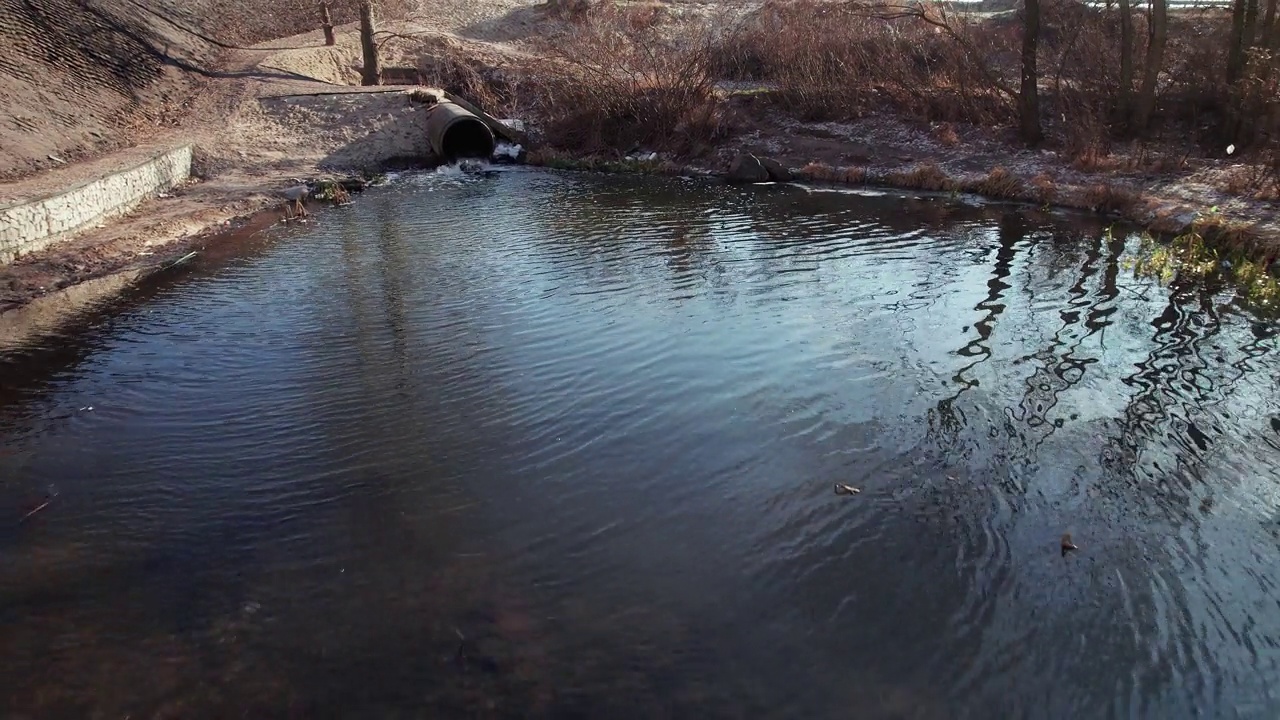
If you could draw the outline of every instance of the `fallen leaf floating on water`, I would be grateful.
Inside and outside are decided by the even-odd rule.
[[[840,495],[855,495],[861,493],[860,489],[844,484],[836,483],[834,487],[835,494]]]
[[[1078,550],[1078,546],[1075,545],[1072,540],[1072,535],[1069,533],[1064,533],[1061,539],[1061,548],[1064,554],[1069,551]]]

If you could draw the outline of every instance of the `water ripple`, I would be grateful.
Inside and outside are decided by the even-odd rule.
[[[1274,716],[1280,624],[1273,607],[1280,561],[1280,367],[1273,325],[1228,310],[1220,291],[1179,280],[1166,289],[1123,271],[1132,244],[1089,220],[1066,226],[1030,211],[966,206],[944,200],[785,187],[739,188],[682,180],[451,169],[403,176],[305,227],[270,231],[92,316],[54,342],[0,357],[0,495],[16,524],[0,533],[6,687],[31,688],[8,699],[15,711],[48,716],[160,714],[175,697],[217,713],[211,686],[266,709],[297,700],[346,715],[386,714],[450,716],[486,707],[522,717],[722,715],[887,716]],[[1081,550],[1062,554],[1061,533],[1072,532]],[[832,494],[835,482],[862,489],[853,497]]]

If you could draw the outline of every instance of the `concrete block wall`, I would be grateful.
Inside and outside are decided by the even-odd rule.
[[[40,250],[98,224],[104,220],[127,213],[149,198],[184,181],[191,175],[192,147],[187,145],[160,154],[137,166],[99,178],[46,198],[0,207],[0,264],[8,264],[21,255]]]

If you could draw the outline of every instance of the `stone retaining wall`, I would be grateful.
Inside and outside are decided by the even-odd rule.
[[[188,145],[168,151],[132,168],[108,175],[43,199],[0,207],[0,264],[10,263],[18,256],[37,251],[95,225],[106,219],[125,214],[158,192],[171,188],[190,177],[192,148]]]

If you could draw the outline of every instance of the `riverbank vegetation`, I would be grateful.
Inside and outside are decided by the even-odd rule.
[[[1233,8],[1169,10],[1164,2],[1089,5],[1073,0],[1027,0],[1016,12],[962,12],[942,4],[813,0],[770,0],[747,10],[728,8],[699,17],[674,13],[667,4],[575,1],[547,5],[567,25],[541,43],[552,61],[536,68],[549,98],[569,98],[572,112],[549,118],[549,142],[593,150],[604,144],[623,150],[637,142],[683,146],[714,142],[735,127],[734,96],[750,95],[801,121],[850,121],[888,110],[929,125],[940,140],[955,142],[955,125],[1007,128],[1026,145],[1057,150],[1078,170],[1127,170],[1159,175],[1184,169],[1193,157],[1234,158],[1243,166],[1223,180],[1233,191],[1266,199],[1280,199],[1280,31],[1275,0],[1235,0]],[[722,81],[738,81],[748,90],[724,92]]]
[[[471,77],[470,90],[484,92],[500,76],[505,107],[537,117],[542,142],[559,152],[628,156],[655,149],[683,159],[709,157],[740,139],[775,135],[787,127],[835,125],[863,130],[887,119],[910,127],[943,155],[981,136],[1021,162],[1001,162],[998,148],[987,167],[969,167],[957,175],[925,156],[886,171],[863,158],[811,158],[810,179],[870,180],[899,187],[976,192],[992,197],[1071,205],[1133,217],[1148,213],[1147,190],[1152,184],[1178,179],[1255,204],[1280,200],[1280,25],[1275,0],[1234,0],[1229,7],[1170,9],[1164,0],[1087,4],[1074,0],[1027,0],[1005,11],[967,11],[939,3],[909,3],[892,0],[774,0],[744,5],[691,6],[678,3],[553,0],[540,7],[548,32],[529,42],[537,58],[517,70]],[[1264,268],[1275,259],[1277,245],[1258,236],[1253,241]],[[518,74],[521,93],[510,91]],[[1169,221],[1164,229],[1187,228]]]
[[[1161,0],[1085,4],[1076,0],[992,0],[963,7],[893,0],[295,0],[57,0],[42,13],[21,15],[18,65],[0,81],[20,101],[11,104],[14,133],[0,154],[0,177],[19,178],[56,166],[56,175],[10,191],[14,199],[85,181],[99,171],[78,161],[157,137],[194,143],[213,172],[164,212],[185,217],[177,206],[201,197],[207,217],[223,217],[233,201],[253,205],[272,200],[263,187],[384,167],[392,159],[420,156],[421,137],[397,94],[337,95],[331,86],[419,81],[471,101],[498,117],[525,120],[530,160],[556,166],[664,173],[721,172],[750,155],[775,161],[800,179],[957,193],[1092,210],[1133,220],[1156,232],[1184,236],[1209,207],[1218,207],[1218,226],[1201,232],[1208,243],[1244,248],[1261,269],[1280,269],[1280,226],[1273,207],[1280,198],[1280,29],[1275,0],[1229,0],[1221,8],[1171,9]],[[383,78],[367,66],[368,45],[378,53]],[[82,43],[60,28],[97,28]],[[369,33],[357,32],[363,5],[369,5]],[[136,71],[109,82],[116,65]],[[44,273],[31,286],[51,285]]]
[[[1261,263],[1250,257],[1241,245],[1231,243],[1232,234],[1239,229],[1226,226],[1211,213],[1194,223],[1191,229],[1167,242],[1159,242],[1150,234],[1143,234],[1135,257],[1128,263],[1136,275],[1168,284],[1181,279],[1196,282],[1208,282],[1223,286],[1229,283],[1242,304],[1265,317],[1277,317],[1280,313],[1280,280]]]

